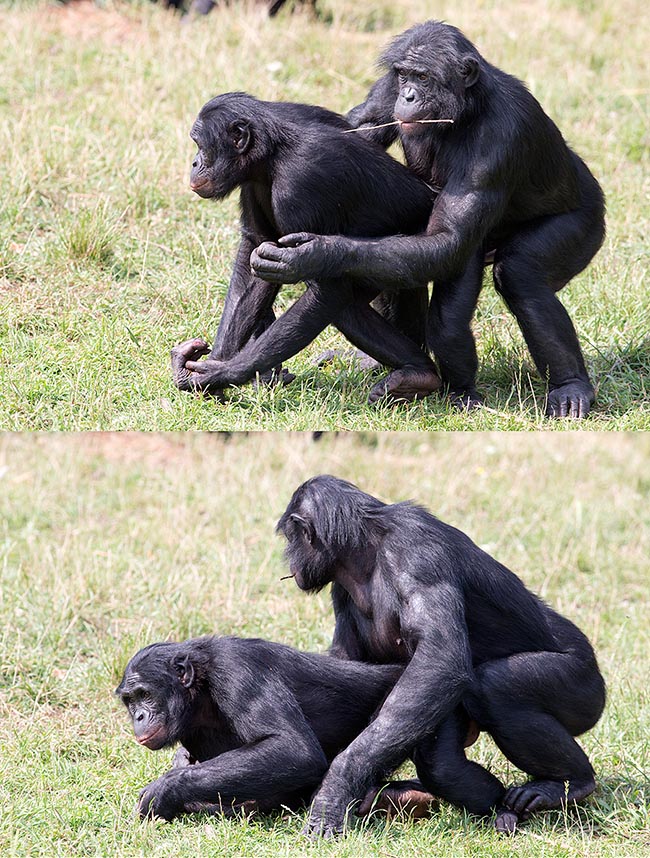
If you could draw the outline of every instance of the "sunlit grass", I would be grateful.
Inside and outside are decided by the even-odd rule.
[[[313,441],[310,434],[168,435],[125,434],[9,436],[0,439],[0,796],[0,853],[9,855],[206,856],[476,856],[646,856],[650,847],[648,722],[650,654],[647,615],[650,542],[650,438],[643,434],[342,434]],[[598,791],[578,810],[540,814],[511,842],[446,805],[426,823],[371,821],[336,843],[310,846],[300,837],[304,814],[235,821],[189,817],[172,825],[139,825],[132,816],[139,789],[169,766],[170,752],[150,753],[134,744],[124,712],[112,695],[128,657],[146,643],[214,632],[271,638],[304,648],[325,650],[334,628],[328,595],[308,596],[283,580],[282,540],[274,534],[274,525],[299,482],[322,471],[348,478],[385,501],[418,500],[518,573],[533,590],[580,625],[593,641],[610,692],[606,710],[597,727],[581,739],[597,773]],[[470,754],[512,784],[523,778],[483,735]]]
[[[565,421],[551,423],[543,418],[544,383],[536,375],[517,327],[487,277],[474,324],[481,360],[479,384],[489,408],[468,416],[451,413],[439,398],[397,410],[369,408],[365,398],[375,378],[342,364],[318,372],[310,363],[322,348],[343,344],[332,329],[289,364],[298,380],[281,391],[242,389],[229,394],[226,406],[178,392],[170,382],[169,349],[194,334],[213,339],[221,312],[238,237],[237,199],[218,204],[200,200],[188,190],[188,168],[194,149],[187,132],[202,103],[219,92],[244,89],[261,98],[308,101],[344,111],[362,99],[374,77],[376,56],[390,37],[405,26],[434,15],[461,26],[491,60],[524,79],[602,182],[608,198],[608,238],[596,261],[561,294],[579,333],[599,402],[585,429],[649,428],[648,381],[650,370],[648,282],[650,199],[648,138],[648,19],[640,0],[593,2],[438,2],[381,0],[365,5],[346,0],[320,0],[321,20],[301,11],[268,20],[256,4],[234,3],[189,26],[156,4],[14,4],[0,10],[0,141],[6,165],[0,176],[0,427],[11,429],[165,428],[538,429],[572,427]],[[280,310],[299,293],[295,287],[283,291]]]

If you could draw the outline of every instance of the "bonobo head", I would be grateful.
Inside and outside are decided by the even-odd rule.
[[[386,505],[348,482],[329,475],[320,475],[305,482],[295,491],[287,508],[277,524],[276,530],[284,535],[287,541],[285,555],[291,574],[301,589],[316,592],[334,580],[338,569],[360,551],[371,552],[376,541],[384,532],[380,514]]]
[[[142,649],[129,661],[121,682],[115,691],[127,708],[132,719],[136,740],[149,749],[155,750],[178,743],[191,721],[200,692],[202,681],[202,662],[200,650],[195,647],[191,652],[186,644],[168,643],[156,643]]]
[[[264,103],[244,93],[226,93],[215,98],[204,104],[189,134],[199,150],[193,162],[190,178],[190,188],[202,197],[224,198],[244,182],[254,177],[271,153],[273,141],[283,134],[275,119],[264,108]]]
[[[454,128],[444,124],[436,125],[414,124],[417,119],[451,119],[456,123],[471,113],[484,61],[472,43],[455,27],[436,21],[429,21],[410,28],[395,38],[381,58],[381,64],[396,74],[399,90],[394,109],[395,119],[399,120],[401,132],[429,132],[433,129]]]

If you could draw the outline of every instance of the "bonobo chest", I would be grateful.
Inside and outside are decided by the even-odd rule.
[[[203,762],[231,750],[241,747],[242,742],[224,720],[217,716],[211,724],[204,724],[194,728],[190,734],[181,738],[181,743],[198,762]]]
[[[381,663],[408,661],[410,655],[407,643],[403,638],[397,601],[394,595],[380,589],[370,599],[364,598],[364,594],[355,594],[357,598],[352,598],[352,616],[358,632],[362,649],[370,660]]]

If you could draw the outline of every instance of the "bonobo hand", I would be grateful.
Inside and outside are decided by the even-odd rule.
[[[308,818],[302,833],[310,839],[315,840],[321,837],[325,839],[331,839],[342,833],[345,827],[349,808],[354,800],[350,797],[334,796],[322,797],[319,792],[313,800]]]
[[[170,821],[183,809],[183,803],[178,801],[175,796],[175,786],[178,779],[174,776],[181,770],[177,769],[167,773],[141,790],[139,797],[136,811],[141,819],[153,819],[157,818]]]
[[[549,390],[546,413],[548,417],[561,417],[583,418],[587,416],[595,399],[594,389],[588,381],[577,380]]]
[[[340,276],[342,272],[341,261],[347,250],[348,240],[341,236],[322,236],[309,233],[295,233],[280,238],[277,244],[272,242],[264,242],[253,251],[250,258],[251,269],[255,275],[269,282],[281,284],[291,284],[306,280]]]

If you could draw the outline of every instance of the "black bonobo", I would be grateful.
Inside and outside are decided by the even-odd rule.
[[[479,548],[466,535],[410,502],[388,505],[333,476],[318,476],[298,487],[277,527],[287,540],[286,557],[298,587],[314,592],[331,583],[335,622],[331,655],[374,663],[401,660],[407,667],[373,721],[331,764],[312,805],[308,829],[314,833],[334,834],[343,828],[347,808],[407,754],[412,755],[421,784],[433,794],[480,816],[496,812],[496,826],[500,831],[513,832],[519,819],[541,809],[556,808],[588,796],[596,788],[591,762],[574,738],[596,724],[605,703],[605,688],[592,647],[583,632],[532,594],[517,576]],[[464,751],[470,719],[490,735],[509,760],[533,778],[528,783],[508,789],[481,765],[467,759]]]
[[[386,236],[398,230],[413,232],[425,229],[434,195],[430,188],[373,142],[361,139],[341,116],[318,107],[298,104],[262,102],[242,93],[228,93],[211,100],[201,110],[190,134],[199,148],[191,173],[191,188],[202,197],[224,198],[239,187],[241,207],[241,240],[217,336],[212,351],[202,339],[189,340],[171,351],[175,383],[180,389],[218,391],[230,385],[240,385],[274,368],[309,344],[331,322],[361,350],[395,371],[374,386],[369,398],[373,402],[384,396],[408,400],[427,395],[440,387],[440,380],[424,346],[427,299],[426,279],[409,291],[391,292],[387,282],[379,290],[368,277],[330,277],[325,270],[277,321],[271,308],[279,289],[251,274],[249,256],[258,244],[298,229],[365,237]],[[369,305],[376,298],[378,312]],[[208,360],[197,360],[210,351]]]
[[[138,804],[139,816],[170,820],[181,814],[201,811],[229,813],[241,806],[267,811],[282,805],[296,806],[309,799],[325,772],[330,761],[363,730],[403,670],[403,665],[371,665],[342,662],[330,656],[306,653],[263,640],[226,637],[207,637],[179,643],[156,643],[141,650],[132,658],[116,691],[130,713],[137,742],[153,750],[181,743],[173,768],[141,791]]]
[[[584,162],[568,147],[559,130],[523,83],[487,62],[472,43],[456,28],[433,20],[408,29],[392,42],[380,60],[388,72],[373,86],[366,101],[348,114],[353,125],[369,128],[363,133],[387,146],[398,137],[410,168],[439,191],[425,235],[396,236],[372,243],[341,236],[292,235],[258,248],[251,262],[259,278],[287,283],[320,276],[343,277],[362,272],[381,287],[386,281],[394,284],[397,271],[408,281],[435,281],[427,322],[427,341],[455,405],[471,408],[481,403],[475,387],[478,360],[470,323],[478,300],[486,258],[493,259],[494,285],[516,317],[539,373],[548,383],[547,413],[554,417],[585,417],[595,398],[574,328],[556,293],[586,267],[601,245],[605,234],[603,193]],[[453,119],[453,123],[430,124],[428,119]],[[373,131],[371,127],[392,121],[396,123]]]

